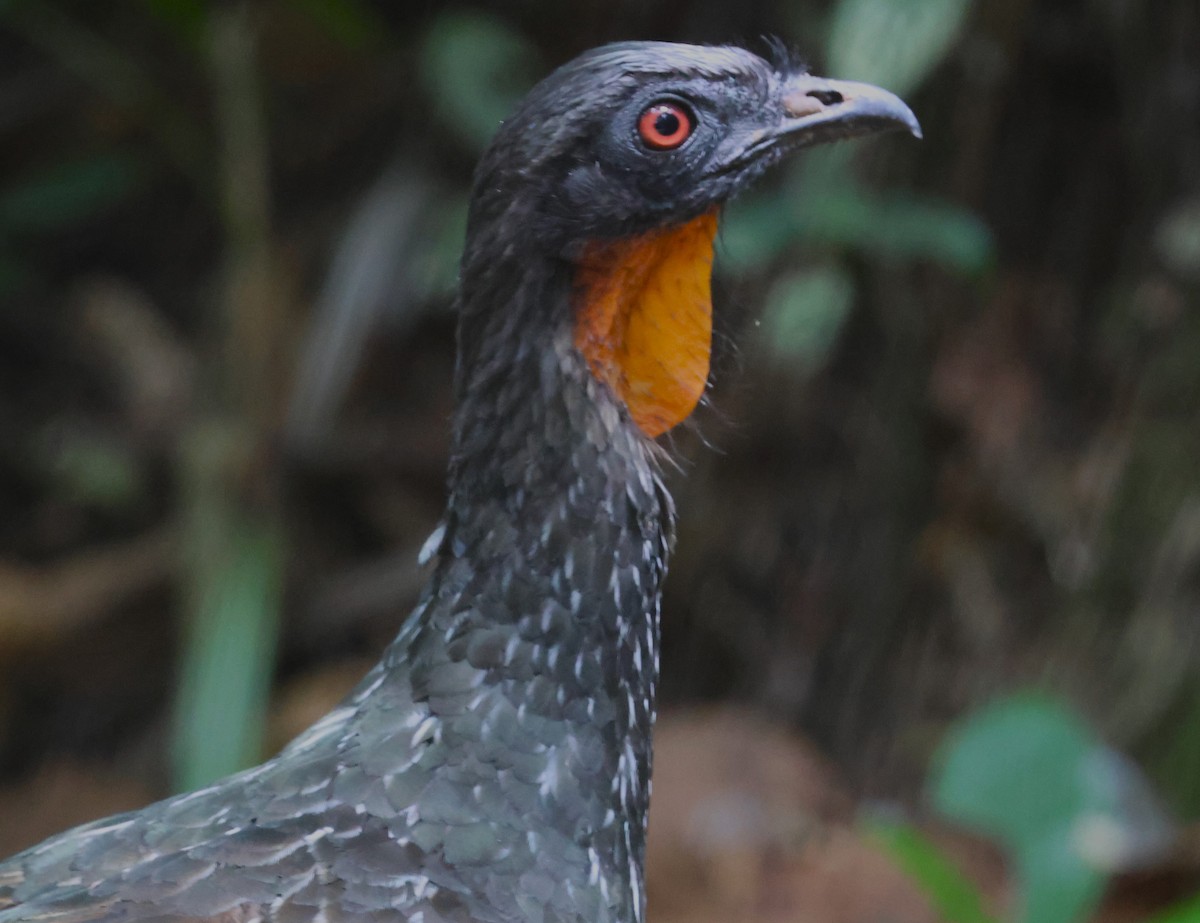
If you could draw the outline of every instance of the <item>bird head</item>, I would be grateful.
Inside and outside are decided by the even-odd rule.
[[[710,280],[713,242],[719,208],[786,155],[815,144],[896,129],[921,135],[912,111],[895,95],[871,85],[819,78],[791,63],[772,63],[744,49],[633,41],[598,48],[561,67],[535,87],[500,129],[477,169],[464,262],[464,285],[502,265],[550,260],[570,267],[575,344],[597,378],[612,388],[646,436],[655,437],[685,419],[698,401],[707,382],[711,336]]]

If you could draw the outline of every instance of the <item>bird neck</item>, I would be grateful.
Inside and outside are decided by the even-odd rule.
[[[482,287],[487,305],[475,304],[465,279],[461,314],[458,395],[440,580],[471,574],[463,602],[484,610],[485,622],[508,623],[562,617],[544,651],[593,659],[598,669],[568,679],[573,692],[610,700],[622,717],[608,747],[623,750],[626,729],[648,738],[656,677],[659,593],[673,531],[673,505],[658,476],[657,448],[623,410],[610,386],[598,379],[575,344],[571,266],[547,260],[539,267],[526,260],[515,291],[494,283]],[[547,661],[544,671],[557,683],[562,667]],[[498,292],[509,296],[506,305],[493,303]]]
[[[597,544],[596,521],[601,517],[621,525],[619,535],[639,533],[646,527],[666,537],[672,515],[669,498],[658,479],[658,448],[632,417],[621,397],[580,348],[576,301],[583,269],[562,260],[524,256],[520,274],[501,263],[464,268],[460,313],[455,416],[448,487],[447,541],[452,535],[461,551],[473,546],[476,563],[485,562],[478,541],[498,542],[497,528],[508,530],[507,537],[523,548],[539,548],[548,559],[560,558],[565,549],[545,545],[546,536],[566,527],[555,516],[574,516],[561,539],[601,550],[613,550]]]
[[[406,665],[416,700],[465,744],[442,757],[451,762],[470,754],[472,779],[494,769],[503,778],[512,770],[529,785],[529,797],[493,810],[513,814],[496,825],[521,837],[505,847],[523,851],[529,829],[543,837],[542,848],[577,857],[574,885],[601,889],[621,920],[642,919],[644,845],[658,661],[659,600],[673,524],[673,508],[655,468],[655,446],[620,408],[610,388],[596,378],[572,341],[570,267],[548,263],[507,287],[501,282],[480,288],[464,277],[461,316],[458,397],[446,516],[434,573],[416,617],[401,633],[388,661]]]

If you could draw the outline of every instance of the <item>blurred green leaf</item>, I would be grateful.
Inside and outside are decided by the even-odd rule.
[[[1013,855],[1022,891],[1025,923],[1065,923],[1082,918],[1099,900],[1107,873],[1153,853],[1167,840],[1168,826],[1144,781],[1122,757],[1102,745],[1076,717],[1049,699],[1024,694],[997,703],[978,712],[949,736],[933,785],[936,804],[947,815],[998,839]]]
[[[972,275],[985,271],[992,263],[994,248],[990,232],[977,216],[956,206],[932,200],[899,195],[873,201],[859,196],[848,190],[846,195],[816,199],[808,215],[810,239],[855,245],[880,255],[910,259],[927,259],[945,268]]]
[[[235,431],[214,424],[197,428],[185,449],[190,515],[183,558],[189,565],[189,604],[174,722],[173,751],[174,783],[178,791],[194,790],[262,759],[266,715],[282,596],[285,539],[283,529],[267,512],[237,502],[228,490],[231,463],[236,465],[242,445]]]
[[[464,191],[446,196],[441,200],[437,215],[432,221],[432,241],[425,254],[421,285],[426,293],[445,296],[453,293],[457,287],[459,261],[466,233],[468,198]]]
[[[762,339],[770,353],[781,361],[810,369],[817,367],[827,359],[852,308],[855,294],[854,280],[839,266],[830,265],[786,274],[777,280],[766,296],[761,323]]]
[[[126,197],[134,186],[137,178],[137,163],[132,157],[116,154],[106,154],[58,164],[31,175],[19,178],[0,192],[0,232],[42,232],[59,230],[86,220],[112,206]]]
[[[815,244],[854,249],[874,256],[904,260],[928,260],[948,270],[972,276],[983,274],[994,263],[995,249],[991,232],[977,215],[956,205],[906,193],[875,193],[864,187],[853,172],[852,147],[834,146],[811,151],[788,174],[781,193],[752,195],[731,205],[724,219],[721,238],[723,254],[740,273],[761,270],[795,244]]]
[[[777,197],[759,194],[746,196],[731,203],[722,217],[718,240],[719,268],[728,268],[740,275],[762,270],[782,254],[800,235],[800,229],[791,209]]]
[[[387,24],[365,4],[354,0],[291,0],[292,4],[303,12],[345,47],[354,50],[368,47],[387,34]]]
[[[1200,923],[1200,896],[1196,896],[1172,908],[1149,919],[1146,923]]]
[[[220,565],[212,569],[198,592],[193,614],[194,626],[185,656],[179,692],[177,733],[175,738],[176,786],[186,792],[260,761],[281,591],[282,535],[251,518],[237,518],[225,537],[229,543]]]
[[[994,918],[985,912],[982,896],[974,884],[931,842],[919,831],[910,826],[901,824],[872,825],[871,832],[896,860],[904,871],[918,883],[924,893],[932,902],[940,918],[949,923],[995,923]]]
[[[39,453],[41,464],[52,474],[58,494],[82,505],[115,509],[127,507],[142,493],[142,475],[137,460],[129,446],[114,438],[106,438],[78,431],[56,432],[45,439]]]
[[[942,60],[959,35],[972,5],[972,0],[909,0],[900,4],[892,0],[839,0],[833,12],[830,27],[827,52],[829,72],[839,77],[878,84],[902,96],[911,93]]]
[[[196,46],[201,41],[206,27],[208,11],[205,0],[140,0],[149,12],[169,27],[180,37],[190,44]]]
[[[1158,733],[1152,751],[1156,751],[1150,758],[1157,779],[1170,797],[1172,805],[1182,814],[1193,817],[1200,815],[1200,774],[1196,771],[1200,763],[1200,691],[1194,682],[1180,690],[1177,717],[1168,729]],[[1196,503],[1194,496],[1183,502]]]
[[[1110,808],[1109,800],[1086,786],[1084,766],[1096,745],[1081,723],[1055,703],[1037,697],[1020,697],[1000,702],[976,714],[952,734],[934,784],[935,802],[944,813],[1000,840],[1014,855],[1022,888],[1023,918],[1028,923],[1061,923],[1081,919],[1099,900],[1105,875],[1090,866],[1076,848],[1075,830],[1082,817],[1101,816]]]
[[[481,150],[541,70],[536,49],[528,40],[499,19],[477,12],[454,12],[441,15],[431,26],[423,41],[421,68],[422,79],[441,120],[474,150]]]
[[[795,243],[814,243],[852,248],[877,256],[909,260],[927,259],[949,270],[975,276],[985,272],[994,262],[994,244],[989,230],[976,215],[950,204],[908,196],[869,197],[849,181],[834,189],[802,191],[793,195],[749,198],[729,209],[722,231],[720,252],[741,272],[762,269]]]

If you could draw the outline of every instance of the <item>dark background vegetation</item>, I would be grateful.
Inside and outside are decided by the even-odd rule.
[[[897,136],[811,154],[729,209],[717,256],[718,353],[712,404],[672,440],[682,468],[672,479],[682,521],[664,611],[664,739],[705,764],[741,733],[746,749],[783,735],[763,763],[918,820],[929,813],[925,786],[948,728],[1005,691],[1037,688],[1140,767],[1131,786],[1186,828],[1200,810],[1200,15],[1196,0],[693,0],[473,3],[267,0],[263,2],[0,0],[0,843],[6,853],[70,824],[205,781],[269,753],[337,700],[395,631],[422,582],[414,559],[440,512],[453,350],[450,305],[471,165],[511,101],[548,69],[605,40],[644,38],[750,43],[779,35],[829,75],[878,82],[906,96],[924,124],[923,144]],[[926,919],[856,907],[796,917],[776,865],[685,865],[681,880],[754,881],[719,892],[769,919]],[[791,855],[805,838],[754,815],[744,842]],[[857,873],[825,887],[833,895],[863,890]],[[997,907],[1011,903],[1002,874],[986,891]],[[806,794],[798,810],[840,829]]]

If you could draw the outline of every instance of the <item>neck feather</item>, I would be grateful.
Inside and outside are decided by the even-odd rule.
[[[531,829],[547,839],[540,847],[568,857],[560,872],[582,890],[599,891],[596,920],[641,920],[644,906],[642,875],[658,656],[659,595],[673,528],[672,504],[657,475],[653,445],[621,409],[609,387],[597,380],[572,340],[569,275],[549,267],[508,292],[509,304],[473,304],[466,285],[461,323],[484,325],[463,334],[449,501],[434,573],[418,611],[402,631],[386,659],[408,674],[413,696],[439,724],[444,760],[466,761],[459,769],[473,779],[515,786],[495,808],[507,850],[529,851]]]

